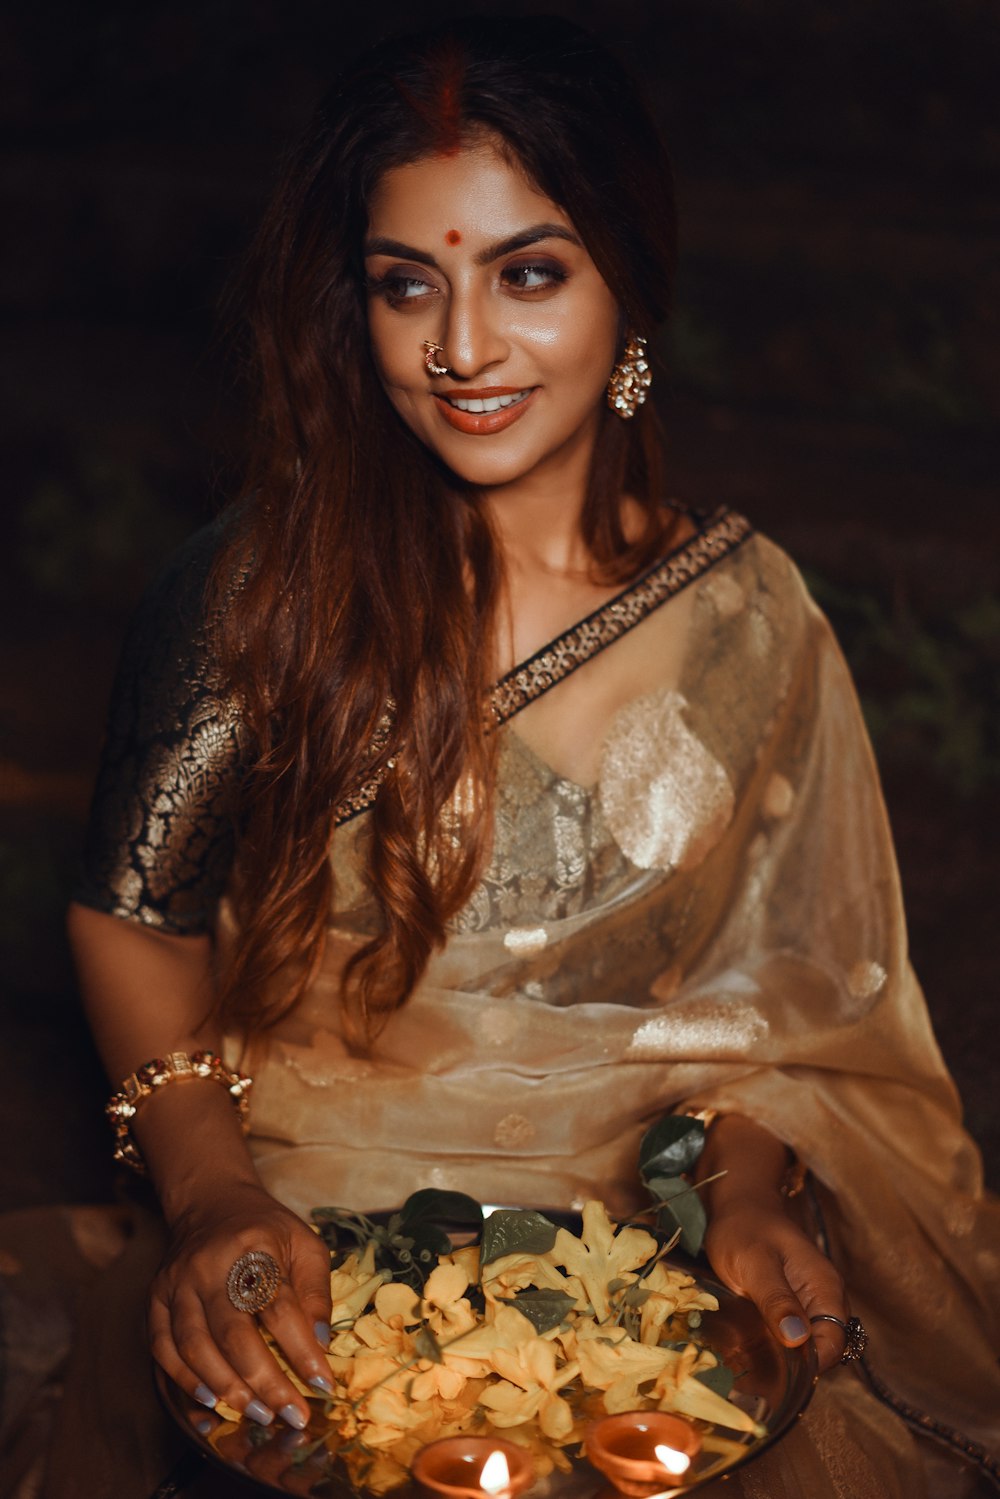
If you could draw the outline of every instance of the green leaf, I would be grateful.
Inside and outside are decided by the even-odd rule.
[[[695,1378],[724,1399],[729,1397],[735,1382],[735,1376],[729,1368],[720,1363],[714,1367],[703,1370],[696,1374]]]
[[[666,1115],[652,1125],[643,1136],[639,1149],[639,1172],[648,1185],[652,1177],[675,1177],[690,1170],[698,1160],[705,1142],[705,1128],[701,1120],[679,1115]]]
[[[642,1282],[636,1282],[628,1288],[623,1299],[626,1306],[633,1308],[641,1308],[649,1299],[652,1293],[648,1288],[643,1287]]]
[[[575,1298],[567,1293],[550,1289],[529,1289],[518,1292],[513,1298],[499,1298],[523,1313],[539,1335],[560,1325],[575,1306]]]
[[[427,1359],[434,1363],[441,1364],[443,1360],[441,1347],[436,1336],[428,1326],[424,1325],[414,1334],[413,1345],[416,1353],[422,1358]]]
[[[428,1188],[419,1190],[410,1195],[403,1204],[399,1216],[402,1229],[418,1240],[424,1236],[418,1231],[430,1224],[439,1229],[480,1231],[483,1221],[482,1207],[474,1199],[463,1193]]]
[[[538,1255],[546,1253],[553,1247],[558,1230],[543,1214],[533,1210],[500,1209],[486,1219],[483,1229],[480,1259],[480,1265],[484,1266],[504,1256],[515,1252]]]
[[[679,1228],[681,1232],[680,1245],[688,1254],[695,1255],[700,1251],[707,1227],[705,1210],[698,1193],[690,1184],[681,1178],[655,1178],[647,1183],[648,1188],[662,1203],[657,1218],[658,1226],[665,1231],[671,1232]]]

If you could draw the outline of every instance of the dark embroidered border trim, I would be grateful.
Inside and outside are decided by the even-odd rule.
[[[487,708],[497,726],[503,724],[648,617],[652,612],[741,546],[753,533],[753,527],[744,516],[721,507],[711,514],[693,537],[658,562],[608,602],[515,667],[497,682],[487,697]],[[371,807],[393,766],[389,762],[339,805],[333,825],[341,826]]]
[[[497,724],[503,724],[644,620],[649,614],[744,543],[753,532],[747,518],[723,508],[710,516],[704,528],[607,603],[507,673],[490,691],[490,704]]]
[[[1000,1493],[1000,1464],[980,1445],[962,1433],[939,1422],[923,1411],[899,1398],[873,1370],[866,1358],[859,1361],[865,1379],[875,1397],[918,1433],[947,1448],[955,1454],[976,1467],[983,1478]]]
[[[958,1430],[949,1427],[897,1396],[872,1368],[867,1358],[863,1357],[858,1362],[860,1371],[877,1399],[889,1408],[917,1433],[937,1442],[968,1462],[972,1463],[991,1486],[1000,1492],[1000,1464],[980,1445]],[[819,1248],[828,1259],[832,1259],[829,1237],[824,1214],[810,1173],[806,1179],[806,1194]]]

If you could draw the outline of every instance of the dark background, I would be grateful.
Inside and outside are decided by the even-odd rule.
[[[670,432],[673,494],[693,504],[733,503],[793,552],[837,627],[859,682],[897,836],[916,964],[994,1181],[1000,1180],[1000,1125],[995,1100],[995,967],[1000,591],[996,479],[1000,454],[1000,122],[992,101],[1000,71],[1000,14],[992,0],[617,0],[502,6],[514,27],[545,9],[586,21],[633,63],[665,127],[677,167],[683,245],[677,316],[664,348],[672,375],[658,390]],[[5,205],[0,260],[4,526],[0,582],[0,939],[3,949],[0,1133],[12,1145],[0,1173],[6,1204],[105,1196],[111,1185],[100,1105],[107,1091],[81,1023],[60,928],[118,644],[130,606],[168,550],[225,498],[241,448],[234,365],[217,335],[217,303],[257,217],[281,152],[329,78],[360,42],[450,13],[498,9],[497,1],[341,8],[329,0],[76,3],[9,6],[1,19],[0,160]]]

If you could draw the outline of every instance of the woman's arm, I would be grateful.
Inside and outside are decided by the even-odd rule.
[[[317,1324],[325,1347],[330,1310],[328,1254],[321,1240],[295,1215],[274,1200],[260,1183],[229,1096],[215,1081],[197,1079],[160,1088],[147,1098],[136,1116],[133,1132],[158,1193],[170,1233],[170,1247],[152,1288],[149,1312],[150,1343],[157,1361],[182,1388],[207,1405],[221,1399],[266,1424],[276,1411],[293,1426],[305,1425],[307,1407],[266,1347],[252,1316],[232,1307],[224,1290],[231,1263],[250,1249],[264,1250],[278,1261],[286,1281],[260,1319],[281,1345],[300,1378],[318,1389],[329,1389],[329,1371],[318,1343]],[[75,904],[70,907],[68,926],[85,1005],[99,1049],[111,1078],[117,1082],[148,1060],[175,1051],[218,1050],[220,1037],[208,1017],[211,1006],[212,940],[207,936],[173,936]]]
[[[709,1130],[696,1175],[698,1181],[724,1171],[726,1175],[702,1190],[709,1222],[704,1246],[715,1271],[732,1290],[753,1300],[776,1338],[788,1346],[798,1346],[813,1334],[821,1371],[835,1363],[844,1351],[844,1334],[828,1320],[811,1325],[809,1318],[825,1313],[846,1321],[849,1314],[843,1281],[831,1262],[789,1217],[782,1187],[787,1173],[788,1153],[783,1143],[756,1122],[733,1113],[717,1118]]]

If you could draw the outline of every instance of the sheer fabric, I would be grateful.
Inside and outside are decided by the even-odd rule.
[[[366,815],[338,830],[332,852],[339,895],[325,969],[300,1008],[244,1059],[256,1076],[252,1145],[265,1184],[300,1212],[329,1201],[390,1207],[420,1184],[467,1190],[485,1201],[570,1205],[599,1194],[618,1212],[636,1205],[636,1144],[651,1118],[680,1103],[738,1111],[758,1120],[794,1149],[818,1180],[854,1308],[871,1328],[873,1365],[899,1395],[996,1452],[1000,1444],[1000,1386],[996,1366],[1000,1214],[982,1199],[980,1168],[909,964],[896,869],[875,769],[848,673],[830,631],[785,555],[756,536],[520,713],[503,732],[494,846],[480,885],[411,1001],[390,1022],[369,1058],[352,1057],[339,1028],[337,992],[342,963],[374,927],[363,879]],[[922,1469],[895,1423],[844,1369],[828,1380],[807,1431],[818,1433],[802,1462],[828,1474],[780,1493],[877,1493],[922,1492]],[[820,1425],[858,1430],[857,1402],[883,1434],[880,1447],[862,1441],[877,1475],[844,1489],[821,1452]]]
[[[417,1186],[456,1187],[487,1201],[572,1206],[595,1194],[621,1213],[637,1203],[636,1144],[648,1121],[679,1103],[743,1112],[793,1147],[819,1183],[838,1264],[871,1334],[871,1364],[897,1395],[998,1455],[1000,1387],[996,1368],[1000,1214],[982,1195],[980,1168],[907,959],[899,886],[876,773],[849,677],[832,635],[785,555],[761,537],[750,537],[698,572],[622,635],[530,701],[503,727],[493,850],[479,886],[417,990],[365,1059],[352,1055],[341,1032],[338,991],[343,962],[376,927],[364,874],[371,816],[366,811],[339,826],[331,851],[338,894],[324,969],[297,1011],[250,1048],[233,1035],[226,1050],[255,1074],[251,1144],[264,1184],[302,1214],[329,1201],[371,1208],[395,1205]],[[120,733],[134,787],[104,826],[81,898],[126,918],[195,931],[225,878],[225,803],[240,764],[240,728],[206,666],[192,673],[180,637],[204,641],[189,619],[163,656],[174,703],[165,808],[184,807],[185,822],[157,824],[163,788],[149,772],[165,734],[161,715],[143,745]],[[724,1490],[775,1499],[937,1494],[962,1491],[957,1469],[929,1481],[915,1438],[845,1367],[824,1378],[809,1414],[779,1447]],[[196,836],[214,828],[199,865],[206,879],[155,892],[145,848],[152,871],[169,869],[177,825]],[[202,728],[213,746],[206,772],[184,769]],[[123,677],[136,714],[145,711],[141,664]],[[239,940],[229,902],[221,902],[218,940]]]

